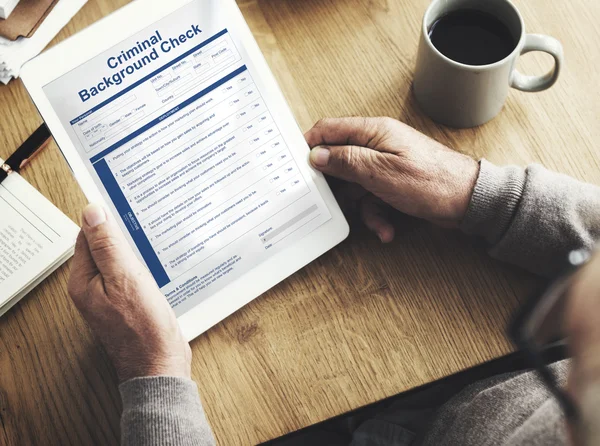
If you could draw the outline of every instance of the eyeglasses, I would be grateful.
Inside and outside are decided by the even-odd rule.
[[[567,301],[566,297],[574,278],[579,270],[585,265],[592,256],[591,252],[583,250],[578,250],[570,252],[564,273],[542,292],[529,301],[519,310],[509,328],[509,335],[516,347],[525,354],[538,373],[541,379],[556,398],[568,419],[573,420],[578,419],[578,410],[573,400],[561,387],[556,376],[543,358],[543,352],[549,347],[566,341],[564,326],[564,312]]]

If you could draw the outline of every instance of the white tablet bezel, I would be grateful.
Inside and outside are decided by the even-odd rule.
[[[21,77],[32,99],[49,128],[88,200],[92,202],[105,202],[104,198],[94,181],[43,91],[44,86],[95,56],[110,48],[181,7],[196,0],[138,0],[131,3],[49,50],[27,63],[22,69]],[[251,270],[243,276],[203,301],[178,319],[185,336],[190,341],[306,265],[345,239],[349,232],[349,227],[323,176],[312,168],[308,170],[332,216],[330,220],[292,246],[277,253]],[[220,4],[232,28],[242,34],[246,51],[255,64],[255,68],[266,82],[277,87],[277,83],[234,0],[221,0]],[[291,150],[299,150],[303,136],[283,95],[279,88],[271,88],[268,93],[270,102],[286,112],[279,119],[281,130],[289,138],[299,142]],[[308,158],[308,149],[304,141],[303,145]]]

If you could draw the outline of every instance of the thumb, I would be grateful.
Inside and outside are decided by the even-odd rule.
[[[130,265],[131,260],[128,255],[127,243],[115,222],[109,218],[108,214],[103,207],[97,204],[90,204],[83,210],[83,231],[89,248],[89,252],[98,270],[105,278],[122,271],[125,265]]]
[[[369,190],[374,180],[373,172],[375,171],[374,167],[381,161],[381,157],[387,156],[387,154],[364,147],[352,145],[344,146],[318,146],[312,149],[310,153],[310,161],[313,167],[324,173],[346,181],[357,183]]]

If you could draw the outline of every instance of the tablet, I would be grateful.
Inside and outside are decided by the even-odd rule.
[[[177,315],[185,337],[191,340],[345,239],[348,234],[348,226],[323,176],[309,166],[307,144],[283,96],[234,0],[137,0],[27,63],[22,70],[22,80],[89,200],[103,203],[114,215],[135,252],[146,265]]]

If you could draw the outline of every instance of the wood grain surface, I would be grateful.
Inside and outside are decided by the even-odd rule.
[[[484,247],[469,237],[398,215],[398,237],[392,245],[383,246],[353,219],[351,238],[194,341],[193,373],[219,445],[247,445],[267,440],[510,352],[503,330],[511,312],[536,284],[534,277],[488,258]],[[600,60],[600,2],[593,0],[516,0],[529,32],[546,33],[559,39],[565,47],[566,65],[555,88],[535,95],[512,91],[503,113],[484,127],[468,130],[453,130],[436,125],[418,111],[410,90],[421,18],[430,0],[239,0],[239,5],[304,130],[320,117],[358,115],[397,117],[461,152],[501,164],[537,162],[584,180],[599,183],[600,97],[596,76]],[[120,405],[116,377],[106,356],[67,297],[66,286],[70,266],[68,262],[0,320],[0,445],[118,445]],[[86,201],[54,142],[26,170],[23,176],[76,222]],[[0,89],[0,156],[6,157],[42,122],[20,80]],[[91,0],[52,43],[59,42],[121,6],[126,0]],[[537,54],[524,56],[518,66],[528,74],[540,74],[550,66],[549,57]]]

